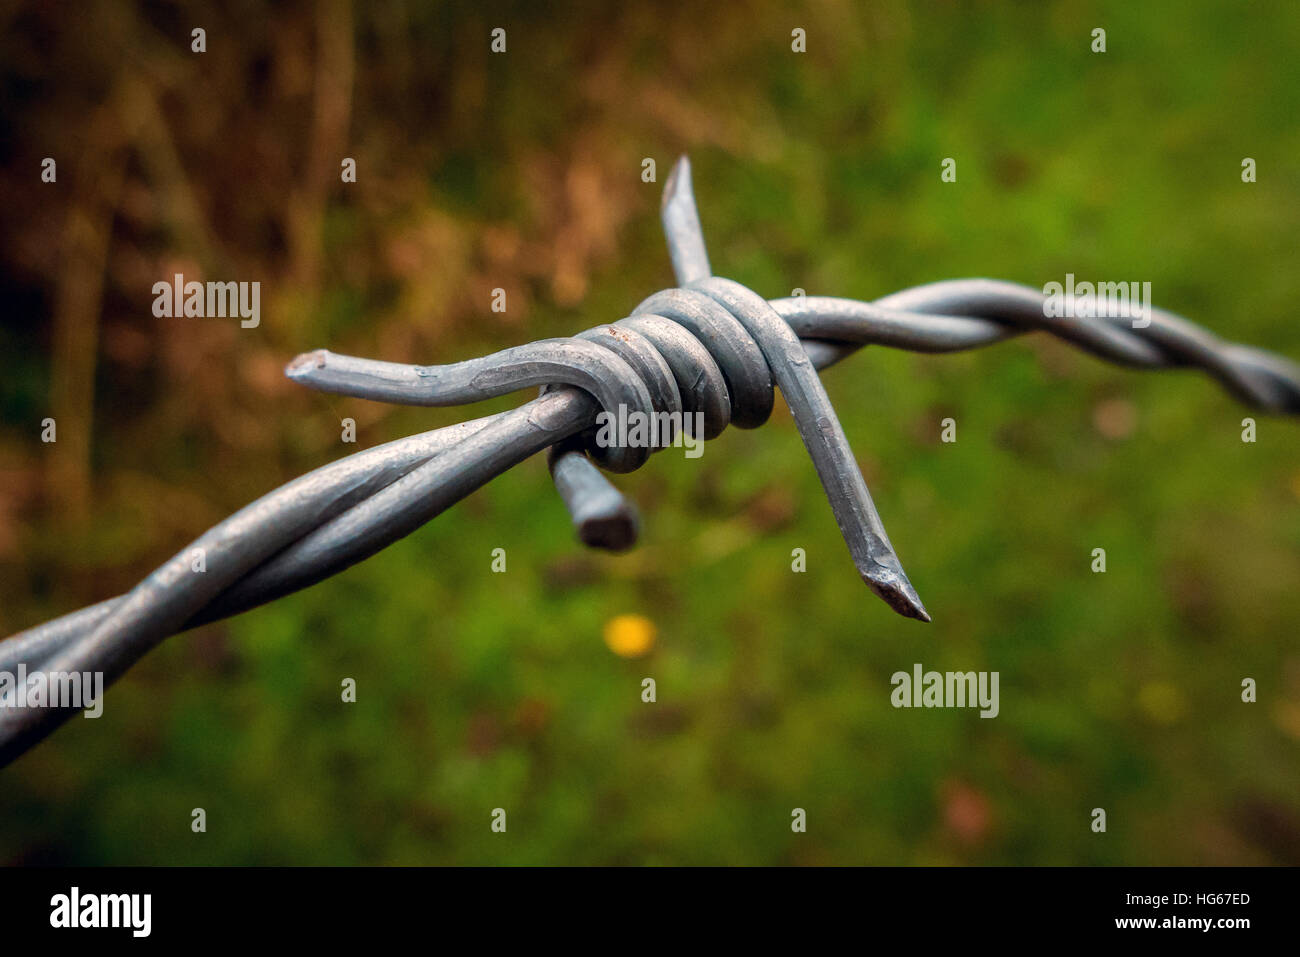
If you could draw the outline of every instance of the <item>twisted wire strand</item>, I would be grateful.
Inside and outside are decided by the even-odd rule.
[[[763,424],[773,408],[773,385],[780,386],[824,485],[855,562],[867,583],[899,612],[928,620],[890,544],[816,373],[869,344],[937,354],[977,348],[1033,331],[1044,331],[1108,361],[1135,368],[1200,367],[1244,403],[1273,414],[1300,415],[1300,366],[1280,356],[1226,341],[1171,313],[1152,308],[1149,327],[1135,329],[1125,318],[1049,318],[1040,290],[988,279],[945,280],[904,290],[870,302],[827,297],[794,297],[767,301],[737,283],[712,277],[691,185],[689,164],[683,156],[666,183],[662,218],[678,286],[652,295],[623,320],[564,339],[543,340],[451,366],[413,366],[320,352],[299,356],[285,372],[297,382],[328,391],[405,404],[456,405],[540,385],[541,395],[516,409],[390,442],[328,464],[273,491],[206,532],[129,592],[18,633],[0,643],[0,672],[102,672],[108,684],[169,635],[250,609],[334,575],[411,532],[492,478],[546,448],[554,482],[584,542],[602,548],[627,548],[637,537],[637,512],[599,471],[628,472],[644,464],[650,448],[594,445],[590,433],[598,412],[616,408],[701,413],[704,439],[716,437],[729,423],[747,429]],[[0,708],[0,767],[15,759],[74,713],[71,708]],[[197,575],[189,569],[195,549],[204,549],[206,572]]]

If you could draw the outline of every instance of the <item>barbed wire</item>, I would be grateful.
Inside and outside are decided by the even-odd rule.
[[[642,466],[653,449],[643,444],[601,443],[593,428],[602,410],[701,422],[699,440],[715,438],[728,424],[755,429],[769,418],[779,386],[821,479],[854,563],[867,585],[901,615],[930,621],[893,548],[817,372],[870,344],[935,354],[977,348],[1040,330],[1105,360],[1138,369],[1200,368],[1242,402],[1268,413],[1300,415],[1300,366],[1275,354],[1224,341],[1179,316],[1153,308],[1143,327],[1123,316],[1050,315],[1040,290],[994,279],[948,280],[915,287],[869,302],[815,295],[767,300],[736,282],[712,276],[692,187],[689,162],[682,156],[665,186],[661,215],[678,287],[653,294],[624,319],[568,338],[543,340],[451,365],[417,366],[316,352],[299,355],[285,370],[290,379],[322,391],[410,405],[455,406],[540,385],[540,397],[516,409],[397,440],[328,464],[262,497],[203,534],[127,593],[28,629],[0,642],[0,672],[13,675],[101,673],[107,686],[167,636],[259,606],[332,576],[402,538],[496,476],[546,448],[555,485],[583,542],[598,548],[628,548],[637,538],[637,512],[597,468],[626,473]],[[0,766],[10,763],[74,713],[75,707],[14,707],[24,687],[20,680],[0,703]]]

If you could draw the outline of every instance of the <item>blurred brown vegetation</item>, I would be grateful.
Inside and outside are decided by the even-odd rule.
[[[0,559],[10,565],[5,606],[56,587],[60,605],[124,586],[161,553],[266,488],[278,465],[287,474],[334,442],[296,426],[294,419],[321,399],[294,392],[280,373],[286,359],[323,336],[342,350],[360,338],[376,354],[411,357],[467,354],[483,340],[517,341],[537,296],[568,307],[584,300],[592,268],[614,254],[618,233],[646,201],[625,172],[637,159],[612,136],[608,77],[614,46],[591,43],[582,105],[570,117],[548,116],[527,102],[515,106],[548,126],[552,137],[512,137],[497,115],[485,44],[457,42],[439,27],[453,14],[473,36],[473,15],[441,4],[354,11],[346,1],[312,5],[246,4],[238,7],[108,3],[16,5],[6,12],[4,130],[5,296],[14,303],[5,324],[22,390],[10,388],[6,420],[49,414],[58,422],[58,443],[39,457],[10,433],[1,449]],[[146,323],[153,282],[176,273],[192,279],[261,280],[265,321],[254,335],[229,322]],[[553,50],[579,42],[562,23],[539,15],[527,26],[535,42]],[[79,586],[62,575],[65,555],[87,554],[92,581]],[[31,173],[46,155],[58,160],[58,186],[36,189]],[[490,289],[504,283],[511,307],[504,315],[486,312]],[[127,541],[97,541],[96,531],[129,525],[138,532]],[[191,23],[207,29],[207,54],[189,52]],[[344,156],[357,159],[358,183],[342,185],[338,166]],[[370,425],[390,413],[382,406],[361,405],[358,418]],[[178,479],[195,472],[221,479],[189,490]],[[159,435],[180,437],[172,455],[154,445]],[[492,153],[496,179],[472,158]],[[266,26],[252,33],[240,27],[252,15]],[[106,549],[113,568],[95,569]]]

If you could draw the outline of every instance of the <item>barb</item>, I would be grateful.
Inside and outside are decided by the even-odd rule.
[[[1240,400],[1267,413],[1300,415],[1300,366],[1277,355],[1221,340],[1174,314],[1152,309],[1148,327],[1134,329],[1123,318],[1049,318],[1039,290],[987,279],[941,281],[905,290],[870,303],[824,296],[766,300],[736,282],[712,276],[691,184],[690,165],[683,156],[666,183],[662,219],[679,287],[650,295],[625,319],[563,339],[543,340],[451,366],[415,366],[314,352],[293,359],[285,373],[301,384],[341,394],[414,405],[457,405],[540,385],[540,397],[513,410],[391,442],[324,466],[271,492],[205,533],[126,594],[74,612],[0,641],[0,671],[12,674],[101,672],[109,683],[169,635],[250,609],[334,575],[410,533],[493,477],[546,448],[552,477],[582,541],[597,548],[626,549],[637,539],[637,512],[596,468],[625,473],[644,465],[651,448],[597,444],[592,427],[600,410],[698,414],[704,439],[716,438],[728,424],[754,429],[769,418],[779,386],[813,460],[855,564],[869,587],[901,615],[930,620],[891,545],[816,370],[828,367],[870,343],[932,354],[978,348],[1035,330],[1047,332],[1105,360],[1136,368],[1200,367]],[[0,766],[7,764],[75,713],[71,708],[14,708],[17,686],[0,703]],[[197,548],[206,556],[203,575],[189,571]]]

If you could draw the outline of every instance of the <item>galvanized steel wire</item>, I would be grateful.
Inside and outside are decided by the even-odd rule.
[[[516,409],[390,442],[328,464],[262,497],[203,534],[129,592],[19,633],[0,643],[0,672],[102,672],[107,685],[171,634],[242,612],[328,578],[402,538],[505,470],[546,449],[553,479],[583,541],[596,547],[625,548],[636,539],[637,512],[595,467],[623,473],[644,465],[650,448],[597,445],[591,429],[600,410],[700,413],[704,439],[715,438],[729,424],[751,429],[767,421],[779,386],[820,476],[859,574],[900,615],[930,620],[898,560],[817,373],[869,344],[936,354],[976,348],[1034,331],[1046,332],[1108,361],[1138,369],[1200,368],[1241,401],[1266,413],[1300,415],[1300,366],[1275,354],[1222,340],[1172,313],[1154,309],[1143,329],[1122,317],[1068,318],[1047,316],[1042,291],[988,279],[948,280],[910,288],[869,303],[815,295],[766,300],[740,284],[712,276],[685,157],[681,158],[665,186],[662,218],[678,287],[652,295],[623,320],[564,339],[543,340],[451,366],[414,366],[314,352],[296,358],[285,371],[294,381],[329,392],[414,405],[457,405],[540,385],[541,395]],[[0,708],[0,766],[9,763],[76,712],[70,708]],[[204,572],[191,569],[196,551],[202,549]]]

